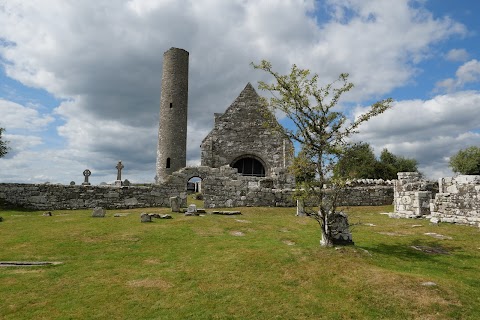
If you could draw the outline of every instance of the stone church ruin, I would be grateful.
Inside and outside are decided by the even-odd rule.
[[[85,183],[80,185],[26,184],[0,184],[0,202],[22,207],[40,210],[75,209],[102,207],[106,208],[169,207],[171,198],[175,198],[180,206],[186,207],[188,182],[193,178],[201,179],[201,188],[206,208],[260,206],[295,207],[293,198],[295,183],[294,177],[287,171],[294,158],[294,144],[278,132],[264,125],[265,119],[259,96],[251,84],[247,83],[238,96],[224,112],[214,114],[214,127],[201,143],[201,165],[196,167],[186,167],[188,96],[188,75],[189,53],[183,49],[171,48],[164,53],[162,77],[155,184],[139,186],[117,183],[112,186],[101,185],[95,186]],[[423,217],[428,215],[439,221],[455,222],[472,224],[480,222],[479,209],[480,178],[472,179],[445,179],[436,195],[429,190],[427,184],[414,173],[401,173],[396,181],[365,179],[352,182],[345,190],[340,205],[355,206],[370,206],[395,204],[396,215],[403,217]]]
[[[201,166],[197,168],[186,168],[188,97],[188,65],[189,53],[182,49],[172,48],[164,53],[164,64],[162,76],[162,90],[160,106],[160,117],[156,169],[156,184],[171,184],[179,174],[183,174],[200,177],[205,182],[204,193],[208,194],[208,185],[213,180],[221,180],[217,170],[227,166],[221,172],[236,172],[238,176],[233,179],[237,181],[235,185],[241,185],[240,181],[250,182],[250,186],[256,184],[268,178],[271,185],[293,188],[295,180],[288,174],[286,169],[293,162],[293,143],[285,138],[279,133],[266,127],[262,108],[259,96],[249,82],[239,95],[223,114],[218,113],[214,115],[215,119],[214,128],[203,140],[201,146]]]

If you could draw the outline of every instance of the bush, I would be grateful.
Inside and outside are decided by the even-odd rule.
[[[450,158],[449,164],[452,170],[456,173],[467,175],[480,175],[480,148],[475,146],[471,146],[471,147],[458,151],[459,152]]]

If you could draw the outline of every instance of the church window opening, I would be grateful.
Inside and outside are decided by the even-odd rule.
[[[166,168],[170,168],[171,164],[171,159],[169,158],[167,158],[166,163]]]
[[[174,107],[173,106],[173,103],[170,103],[170,108]]]
[[[245,176],[250,176],[265,177],[265,169],[261,162],[256,159],[247,157],[237,160],[232,166],[233,168],[237,168],[239,173]]]

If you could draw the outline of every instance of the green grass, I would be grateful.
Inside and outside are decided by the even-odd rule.
[[[52,217],[43,217],[42,212],[6,210],[0,211],[4,221],[0,223],[0,260],[63,261],[63,265],[44,267],[0,267],[0,319],[480,319],[480,253],[479,228],[446,224],[435,226],[423,220],[397,220],[378,213],[393,210],[388,206],[349,208],[349,216],[352,223],[359,223],[352,229],[355,246],[336,248],[319,247],[319,229],[314,219],[294,217],[295,208],[240,208],[242,216],[220,216],[188,217],[173,213],[173,220],[156,220],[152,223],[140,223],[140,212],[170,213],[168,209],[109,210],[105,218],[90,218],[91,210],[54,211]],[[416,246],[443,247],[450,255],[433,255],[412,249]],[[428,231],[453,238],[442,240],[427,236]],[[435,282],[438,286],[428,287],[420,285],[427,281]],[[116,213],[129,214],[122,217],[112,217]],[[235,236],[234,232],[242,232],[245,236]]]

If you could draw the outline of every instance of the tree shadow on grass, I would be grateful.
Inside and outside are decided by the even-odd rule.
[[[461,247],[445,244],[440,241],[422,239],[409,242],[392,244],[383,243],[373,246],[356,246],[367,251],[372,255],[372,260],[373,264],[379,267],[402,272],[412,272],[428,276],[435,275],[441,277],[453,277],[467,284],[473,288],[480,286],[480,279],[476,276],[480,271],[480,257],[475,252],[470,253],[466,251]],[[454,274],[451,270],[455,270]]]
[[[466,261],[473,260],[478,260],[478,257],[465,253],[461,247],[440,243],[441,241],[418,239],[408,242],[391,244],[387,243],[381,243],[370,246],[356,246],[359,248],[367,251],[374,255],[379,255],[387,257],[393,257],[408,262],[426,262],[445,263],[450,259],[445,259],[446,256],[453,256],[457,259]]]

